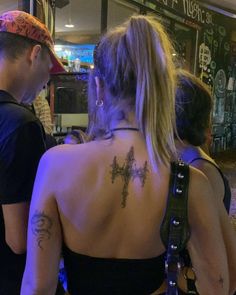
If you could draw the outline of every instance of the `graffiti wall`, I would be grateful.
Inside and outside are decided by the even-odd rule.
[[[236,128],[234,123],[236,118],[236,103],[235,98],[236,94],[235,83],[236,68],[232,60],[230,33],[231,31],[224,25],[224,16],[219,16],[215,18],[215,22],[204,26],[200,34],[199,51],[199,70],[201,79],[210,87],[213,96],[214,102],[212,118],[212,134],[213,138],[212,149],[213,153],[228,149],[236,146]]]
[[[187,0],[131,0],[134,4],[138,3],[145,7],[150,8],[152,12],[155,11],[169,19],[171,18],[174,22],[183,24],[192,29],[191,33],[200,32],[196,34],[198,57],[194,60],[197,64],[198,76],[210,87],[214,101],[214,105],[212,119],[212,136],[213,140],[211,149],[213,153],[232,148],[236,148],[236,41],[234,45],[235,54],[232,54],[232,49],[231,34],[234,29],[236,34],[236,20],[212,10],[208,6],[200,4],[205,1]],[[174,29],[173,22],[170,22],[172,31],[177,36],[176,32]],[[189,67],[190,71],[197,72],[194,64],[194,68]],[[195,45],[190,48],[196,51]],[[193,58],[188,60],[192,62]],[[197,40],[197,34],[199,37]]]

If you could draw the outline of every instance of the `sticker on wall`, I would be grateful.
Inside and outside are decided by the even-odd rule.
[[[224,111],[225,107],[226,91],[226,75],[224,70],[222,69],[220,69],[216,74],[214,84],[214,99],[213,118],[213,122],[216,123],[223,123],[224,121]]]
[[[200,68],[204,69],[205,70],[206,70],[208,65],[210,64],[211,60],[211,52],[208,46],[203,43],[202,43],[199,48],[199,64]]]
[[[212,60],[212,56],[210,48],[204,43],[202,43],[199,48],[199,67],[201,68],[201,72],[200,77],[202,81],[208,85],[210,89],[212,89],[213,81],[212,79],[213,77],[211,70],[211,65],[213,61]]]

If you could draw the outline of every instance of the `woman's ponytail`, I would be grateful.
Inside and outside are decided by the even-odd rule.
[[[175,121],[175,87],[176,83],[175,72],[175,68],[172,59],[173,49],[163,28],[155,19],[143,16],[133,16],[130,20],[126,35],[127,43],[132,61],[136,68],[136,77],[137,81],[136,94],[136,118],[140,129],[143,133],[145,137],[149,154],[153,167],[156,167],[158,162],[168,163],[170,159],[174,157],[176,153],[174,141]]]

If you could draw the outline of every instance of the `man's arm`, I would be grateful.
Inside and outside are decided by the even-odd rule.
[[[5,227],[5,238],[6,242],[11,249],[15,254],[21,254],[25,253],[26,249],[27,229],[29,209],[29,202],[23,202],[23,203],[4,205],[2,205],[4,219]]]
[[[30,122],[20,127],[6,139],[4,146],[1,151],[1,173],[0,177],[1,181],[0,186],[0,204],[2,205],[5,228],[5,239],[11,250],[17,254],[25,253],[26,247],[26,235],[29,210],[29,202],[31,198],[34,181],[39,161],[45,150],[44,140],[41,126],[35,122]]]

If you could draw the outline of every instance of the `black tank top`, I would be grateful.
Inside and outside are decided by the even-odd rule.
[[[217,169],[221,176],[224,184],[224,191],[225,189],[224,196],[224,200],[223,198],[224,205],[228,213],[229,213],[231,200],[231,193],[230,186],[228,180],[224,175],[221,170],[217,165],[210,161],[204,158],[198,157],[192,160],[188,163],[191,165],[194,161],[201,160],[205,161],[209,163],[215,167]]]
[[[64,245],[63,250],[64,263],[67,277],[68,292],[72,295],[91,295],[95,294],[108,295],[123,295],[130,294],[141,295],[150,294],[159,288],[165,279],[164,263],[165,257],[165,253],[157,257],[145,259],[126,259],[104,258],[98,258],[76,253],[72,251]]]

